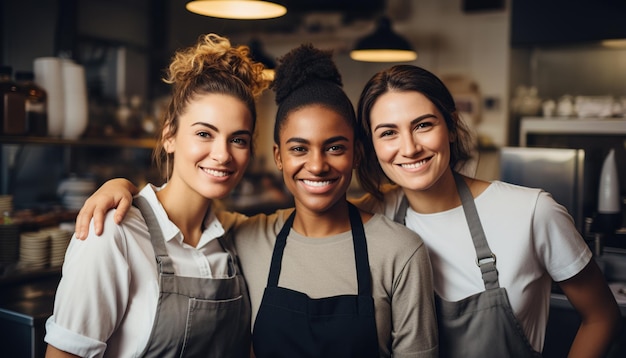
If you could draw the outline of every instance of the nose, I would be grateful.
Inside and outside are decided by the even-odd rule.
[[[230,149],[228,141],[224,139],[219,139],[214,141],[211,150],[210,157],[219,164],[225,164],[229,163],[232,157],[230,151]]]
[[[312,151],[307,161],[305,166],[307,170],[311,173],[316,175],[320,175],[329,171],[329,166],[324,152],[320,151]]]
[[[401,134],[400,139],[400,149],[399,151],[402,156],[407,157],[414,157],[419,151],[421,147],[418,142],[414,137],[412,132],[408,131]]]

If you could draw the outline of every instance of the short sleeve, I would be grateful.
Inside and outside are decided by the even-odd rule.
[[[592,257],[592,253],[578,231],[571,216],[563,206],[557,203],[549,193],[543,191],[538,194],[533,221],[533,232],[537,256],[543,261],[546,269],[554,281],[558,282],[569,279],[581,271],[588,263]]]

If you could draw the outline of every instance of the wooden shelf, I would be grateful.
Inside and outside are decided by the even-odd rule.
[[[119,147],[140,148],[153,149],[156,145],[156,140],[151,138],[139,138],[117,137],[82,138],[73,140],[51,137],[19,136],[0,136],[0,144],[17,144],[48,145],[76,146],[79,147]]]
[[[587,118],[583,119],[573,118],[552,118],[530,117],[522,118],[520,129],[520,146],[526,146],[527,136],[531,134],[573,134],[606,135],[621,135],[626,134],[626,120],[622,118],[599,119]]]

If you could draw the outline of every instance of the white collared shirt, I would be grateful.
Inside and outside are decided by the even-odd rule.
[[[120,226],[113,222],[113,210],[107,214],[102,237],[94,235],[93,220],[90,226],[89,237],[84,241],[72,239],[66,254],[62,278],[56,293],[53,315],[47,320],[45,341],[59,349],[81,356],[94,357],[108,356],[115,357],[125,357],[138,356],[144,349],[151,333],[159,295],[158,274],[153,249],[144,219],[138,209],[133,206]],[[148,184],[137,194],[147,199],[155,214],[166,243],[166,248],[172,260],[176,274],[182,276],[216,278],[229,276],[228,256],[217,239],[224,234],[225,229],[212,211],[205,219],[205,229],[196,248],[185,244],[180,230],[168,219],[167,214],[157,199],[155,191],[161,189]]]

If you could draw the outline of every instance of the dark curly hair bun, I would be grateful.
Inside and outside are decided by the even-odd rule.
[[[316,79],[329,81],[341,87],[343,85],[341,76],[335,64],[332,59],[332,51],[326,51],[314,48],[312,44],[305,44],[292,50],[279,59],[279,65],[276,71],[272,87],[276,94],[276,102],[279,104],[293,91],[312,80]]]
[[[278,107],[275,125],[274,136],[275,142],[279,143],[278,134],[284,120],[291,112],[309,105],[320,105],[335,111],[346,119],[349,124],[354,127],[356,120],[354,109],[350,100],[342,89],[342,78],[332,58],[332,51],[326,51],[318,49],[309,44],[303,44],[279,58],[274,80],[271,86],[275,93]]]

